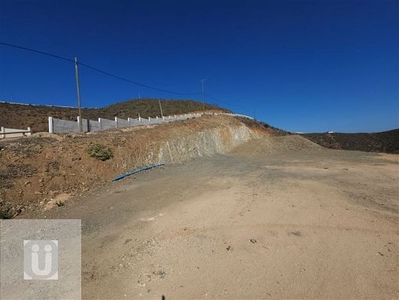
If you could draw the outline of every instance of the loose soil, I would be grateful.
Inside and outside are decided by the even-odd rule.
[[[210,299],[230,298],[245,299],[398,299],[398,238],[399,156],[350,151],[328,150],[303,142],[300,150],[292,148],[287,137],[261,139],[241,147],[231,154],[200,158],[185,163],[168,165],[93,190],[81,196],[69,199],[65,204],[46,211],[26,212],[24,218],[80,218],[83,224],[82,249],[83,299],[162,299]],[[274,151],[267,145],[275,143]]]

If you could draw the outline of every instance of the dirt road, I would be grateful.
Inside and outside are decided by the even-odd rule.
[[[222,298],[327,299],[395,299],[399,298],[398,279],[398,202],[399,162],[396,156],[334,150],[309,150],[263,153],[261,140],[240,148],[231,155],[199,159],[179,165],[171,165],[126,179],[80,198],[67,201],[66,205],[45,213],[47,218],[83,218],[83,299],[161,299],[162,294],[167,299],[218,299]]]

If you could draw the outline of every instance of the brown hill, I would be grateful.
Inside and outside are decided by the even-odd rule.
[[[48,117],[51,116],[57,118],[68,120],[76,120],[78,113],[78,109],[74,108],[54,106],[49,106],[29,105],[0,102],[0,126],[22,129],[29,127],[35,132],[48,132]],[[82,108],[82,114],[83,118],[93,119],[102,118],[114,119],[115,116],[127,119],[128,117],[137,118],[138,114],[142,117],[152,117],[161,116],[158,99],[135,99],[114,104],[100,108]],[[182,114],[197,111],[208,110],[229,112],[229,111],[214,105],[198,103],[192,100],[161,100],[162,109],[164,115],[169,115]]]
[[[399,154],[399,129],[376,133],[317,133],[303,134],[302,136],[326,148],[348,150],[356,150],[370,152],[379,152]]]

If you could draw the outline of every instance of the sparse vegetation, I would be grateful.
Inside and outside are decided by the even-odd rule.
[[[399,154],[399,129],[376,133],[355,133],[351,134],[347,133],[317,133],[303,134],[302,136],[326,148],[348,150],[356,150],[370,152],[381,152]]]
[[[89,147],[88,152],[89,156],[97,159],[103,161],[107,160],[113,157],[113,155],[112,151],[109,147],[98,144],[94,144]]]
[[[14,217],[17,213],[16,209],[8,202],[6,202],[0,199],[0,219],[10,219]]]
[[[0,188],[9,188],[13,186],[13,183],[14,179],[29,177],[30,177],[37,172],[37,168],[33,166],[29,165],[19,164],[10,164],[5,168],[7,169],[0,170]]]

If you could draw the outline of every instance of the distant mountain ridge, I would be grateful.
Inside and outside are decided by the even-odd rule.
[[[134,99],[99,108],[82,108],[82,117],[89,119],[105,118],[113,120],[115,116],[126,119],[129,117],[137,118],[139,114],[143,118],[161,116],[159,100],[161,103],[163,115],[174,115],[206,110],[207,111],[216,111],[231,112],[218,106],[205,103],[204,104],[192,100],[138,99]],[[74,107],[56,106],[21,104],[5,102],[0,102],[0,126],[14,128],[23,129],[29,127],[35,132],[44,132],[48,131],[48,117],[51,116],[57,118],[68,120],[75,120],[78,115],[78,109]]]
[[[316,133],[302,134],[302,136],[326,148],[348,150],[356,150],[370,152],[382,152],[386,153],[399,154],[399,129],[395,129],[387,131],[375,133]]]

